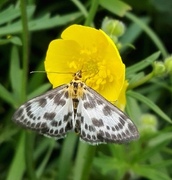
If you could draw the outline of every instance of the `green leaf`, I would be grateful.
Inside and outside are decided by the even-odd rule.
[[[22,133],[17,146],[16,149],[16,151],[12,162],[10,167],[8,175],[7,180],[11,180],[18,179],[18,180],[23,179],[23,175],[25,170],[26,165],[25,164],[25,145],[24,147],[25,141],[25,133]]]
[[[11,6],[10,6],[6,9],[0,13],[0,18],[1,22],[0,20],[0,25],[6,23],[8,23],[16,19],[17,17],[18,19],[21,15],[20,9],[19,6],[14,7],[13,5]],[[27,6],[27,13],[29,19],[33,14],[35,10],[36,6],[32,5],[28,5],[30,6]]]
[[[46,71],[43,73],[36,72],[34,73],[30,73],[29,75],[28,90],[29,93],[32,92],[44,83],[45,79],[47,80],[47,76]],[[35,70],[34,68],[34,71],[40,71],[44,70],[44,62],[42,59]]]
[[[6,102],[10,104],[14,107],[16,106],[16,102],[14,98],[10,92],[1,84],[0,85],[0,98],[1,98],[6,101]]]
[[[2,45],[10,43],[17,45],[20,45],[21,47],[22,43],[22,42],[20,38],[16,36],[8,36],[7,38],[1,39],[0,40],[0,45]]]
[[[102,7],[115,14],[121,17],[125,15],[127,11],[131,10],[131,6],[130,6],[122,1],[116,0],[107,0],[109,1],[104,0],[100,0],[99,2]]]
[[[133,170],[135,171],[135,173],[143,177],[145,177],[151,180],[171,180],[171,178],[167,175],[164,173],[160,171],[155,168],[151,168],[150,166],[142,166],[144,165],[140,166],[142,165],[137,166],[139,165],[135,166]]]
[[[126,111],[129,116],[136,124],[137,125],[139,118],[140,117],[142,113],[140,107],[138,105],[138,101],[135,99],[128,96],[128,93],[126,97],[127,99]]]
[[[126,77],[128,77],[135,73],[136,73],[141,70],[152,64],[158,57],[159,57],[160,53],[159,51],[155,53],[143,60],[142,60],[135,64],[129,67],[127,67],[126,72]]]
[[[16,36],[12,36],[9,40],[10,40],[10,42],[16,45],[17,45],[21,46],[22,44],[22,42],[20,38]]]
[[[15,19],[20,16],[20,10],[16,8],[13,7],[15,6],[9,6],[8,8],[3,11],[1,11],[0,16],[0,25],[6,23]]]
[[[41,178],[41,176],[45,170],[45,168],[49,160],[53,150],[54,146],[56,142],[57,141],[55,141],[52,139],[48,141],[49,143],[47,148],[46,151],[45,155],[42,157],[42,161],[40,162],[39,167],[36,172],[37,177],[40,178]]]
[[[148,145],[151,149],[151,147],[161,145],[162,147],[161,143],[162,144],[165,142],[169,142],[170,144],[172,137],[172,132],[163,132],[161,133],[155,137],[153,138],[148,142]]]
[[[30,99],[39,95],[43,93],[48,90],[51,86],[49,83],[45,83],[47,84],[44,84],[28,95],[28,99]]]
[[[121,54],[122,53],[125,52],[126,49],[129,48],[131,49],[131,45],[133,45],[134,41],[140,36],[143,31],[143,29],[137,25],[137,24],[133,22],[133,23],[130,24],[132,25],[127,26],[126,30],[123,36],[120,37],[120,43],[123,44],[122,49],[120,49]],[[138,18],[142,21],[144,22],[142,23],[148,24],[150,22],[150,18],[148,17],[142,17]]]
[[[18,100],[18,103],[20,103],[20,100],[22,88],[22,70],[20,68],[19,55],[18,50],[16,46],[13,46],[12,49],[11,54],[10,71],[10,76],[11,84],[16,100]]]
[[[134,22],[145,31],[152,41],[153,43],[154,41],[155,47],[156,45],[158,49],[162,54],[165,59],[168,55],[168,53],[162,41],[156,34],[148,25],[141,21],[140,22],[140,18],[133,14],[129,12],[127,12],[126,15],[126,17],[130,19],[130,20]]]
[[[128,91],[127,94],[127,95],[136,99],[144,103],[145,104],[151,109],[155,112],[162,118],[167,121],[167,122],[172,123],[172,121],[159,107],[153,102],[149,99],[142,95],[136,92],[132,91]]]
[[[57,15],[51,18],[49,14],[47,14],[39,18],[34,20],[30,20],[28,24],[29,30],[30,31],[36,31],[44,29],[52,28],[54,27],[63,25],[68,23],[72,21],[81,16],[81,13],[69,13],[71,14],[63,15],[64,16]],[[20,20],[14,23],[10,24],[9,24],[4,27],[1,27],[0,35],[7,35],[17,33],[21,33],[22,31],[21,21]]]

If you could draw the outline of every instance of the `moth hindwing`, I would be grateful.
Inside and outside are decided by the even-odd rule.
[[[50,137],[54,137],[57,139],[65,137],[68,131],[74,131],[78,133],[81,140],[87,142],[91,144],[108,143],[124,143],[138,138],[139,134],[137,129],[133,122],[120,110],[115,106],[109,102],[99,94],[91,88],[81,81],[81,71],[78,71],[74,76],[73,80],[69,84],[60,86],[40,96],[34,98],[30,100],[21,106],[19,108],[13,115],[13,120],[18,124],[26,128],[28,128]]]

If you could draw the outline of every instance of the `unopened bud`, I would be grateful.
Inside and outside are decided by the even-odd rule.
[[[125,30],[125,26],[123,22],[117,20],[111,19],[107,17],[105,17],[102,23],[102,30],[108,34],[110,36],[116,36],[118,37],[124,34]]]
[[[172,56],[171,56],[167,58],[166,57],[164,64],[166,68],[167,73],[171,74],[172,76]]]
[[[141,123],[140,133],[148,135],[148,134],[152,134],[156,132],[157,131],[158,123],[156,116],[155,116],[151,114],[146,114],[142,115],[142,116],[140,121]]]
[[[165,74],[166,70],[166,68],[164,64],[165,63],[158,61],[160,62],[154,62],[153,66],[154,70],[153,71],[155,76],[157,76]]]

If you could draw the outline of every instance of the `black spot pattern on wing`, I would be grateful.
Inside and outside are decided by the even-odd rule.
[[[85,87],[85,92],[83,102],[83,107],[80,107],[78,112],[76,113],[81,113],[83,117],[83,119],[81,125],[81,129],[80,136],[81,140],[85,141],[93,145],[101,143],[126,143],[133,140],[138,139],[139,135],[138,131],[136,127],[132,121],[120,110],[100,95],[95,91],[88,87]]]
[[[66,132],[73,129],[72,121],[73,119],[72,106],[69,108],[69,105],[65,105],[67,101],[69,104],[68,98],[67,85],[63,85],[59,87],[49,91],[43,95],[37,97],[32,99],[26,103],[19,107],[19,109],[15,112],[13,116],[13,120],[18,124],[26,128],[34,130],[38,132],[47,136],[58,138],[62,138],[66,136]],[[68,109],[71,109],[71,111],[68,111]],[[65,114],[63,118],[63,113]]]

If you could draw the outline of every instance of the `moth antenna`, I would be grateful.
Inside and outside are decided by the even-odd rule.
[[[57,72],[49,71],[51,72],[47,71],[31,71],[30,74],[37,73],[50,73],[63,74],[75,74],[72,72]]]

